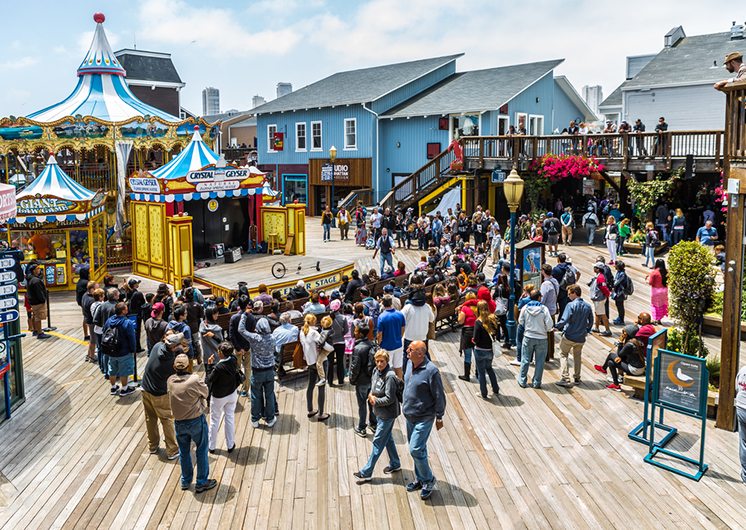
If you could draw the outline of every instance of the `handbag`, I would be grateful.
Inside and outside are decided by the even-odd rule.
[[[492,349],[493,357],[498,357],[502,355],[503,353],[501,345],[496,336],[490,335],[490,336],[492,340]]]
[[[508,303],[507,299],[504,297],[499,297],[495,299],[496,306],[495,315],[499,316],[503,316],[507,313]]]

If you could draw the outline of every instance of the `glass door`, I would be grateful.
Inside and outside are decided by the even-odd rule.
[[[308,204],[308,179],[307,175],[295,174],[297,175],[287,174],[282,174],[282,204],[285,205],[289,203],[293,204],[297,199],[297,203]]]

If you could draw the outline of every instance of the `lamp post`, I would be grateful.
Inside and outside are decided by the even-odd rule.
[[[334,198],[335,194],[335,174],[334,169],[337,152],[336,148],[332,145],[329,151],[329,156],[332,168],[331,175],[331,197],[329,202],[331,211],[333,215],[332,225],[334,225],[334,221],[336,213],[335,210]]]
[[[510,293],[507,312],[507,327],[510,345],[515,345],[516,339],[516,325],[514,313],[515,301],[515,246],[517,210],[520,205],[524,188],[524,183],[514,166],[503,184],[503,189],[510,212]]]

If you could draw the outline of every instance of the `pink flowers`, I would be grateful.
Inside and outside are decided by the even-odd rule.
[[[541,176],[546,178],[553,182],[556,182],[566,178],[574,178],[578,179],[591,176],[592,173],[603,171],[606,168],[594,157],[588,158],[577,155],[561,155],[547,154],[541,158],[533,160],[529,166],[530,170],[535,171]]]
[[[727,205],[728,197],[724,187],[724,178],[722,172],[721,175],[720,183],[714,190],[715,197],[714,200],[717,203],[721,204],[721,212],[726,213],[728,209]]]

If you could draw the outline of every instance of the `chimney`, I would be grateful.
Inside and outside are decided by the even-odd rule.
[[[672,48],[676,46],[682,39],[686,37],[685,33],[682,26],[678,26],[673,28],[665,35],[664,40],[664,48]]]

